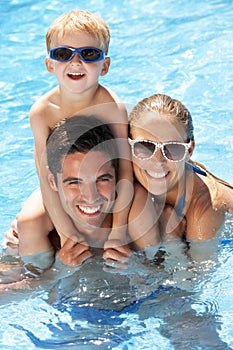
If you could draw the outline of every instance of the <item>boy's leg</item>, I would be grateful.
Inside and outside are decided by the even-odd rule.
[[[54,227],[44,207],[41,193],[40,189],[33,192],[24,205],[21,211],[17,216],[17,232],[19,236],[19,251],[20,255],[29,255],[44,251],[52,247],[48,236],[50,231],[52,231]]]
[[[11,229],[6,232],[3,244],[4,251],[4,255],[13,253],[13,255],[19,255],[24,264],[24,270],[32,276],[37,276],[52,265],[54,261],[54,241],[58,247],[59,245],[59,241],[57,236],[55,241],[52,231],[54,227],[44,207],[40,189],[33,192],[26,202],[21,211],[16,217],[11,226]],[[14,246],[14,251],[12,251],[12,246]]]

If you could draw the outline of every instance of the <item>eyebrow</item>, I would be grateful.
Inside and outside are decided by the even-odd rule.
[[[61,182],[66,183],[72,181],[81,181],[81,179],[80,178],[72,177],[68,177],[62,180],[64,181]]]
[[[106,174],[103,174],[97,178],[97,180],[102,178],[106,178],[113,179],[114,176],[113,175],[109,173],[104,173]]]
[[[75,181],[83,181],[83,179],[82,178],[74,177],[68,177],[62,180],[64,181],[61,182],[65,183]],[[101,180],[99,179],[106,178],[113,179],[113,175],[109,173],[104,173],[106,174],[103,174],[96,178],[96,180]]]

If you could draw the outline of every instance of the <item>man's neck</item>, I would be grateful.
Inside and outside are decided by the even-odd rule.
[[[81,230],[79,226],[78,230],[80,233],[84,238],[86,242],[90,247],[97,248],[103,248],[104,244],[108,238],[112,225],[112,215],[108,214],[101,226],[102,227],[90,228],[92,229],[86,228],[82,230]]]

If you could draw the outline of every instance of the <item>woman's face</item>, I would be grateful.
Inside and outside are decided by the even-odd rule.
[[[135,175],[139,182],[151,193],[158,196],[161,195],[165,195],[169,192],[177,188],[184,172],[185,163],[191,155],[193,149],[193,145],[186,154],[186,156],[184,160],[177,162],[173,162],[166,159],[163,154],[161,148],[157,148],[155,154],[149,159],[139,159],[134,156],[132,158]],[[185,128],[182,124],[176,122],[172,119],[161,116],[154,112],[149,111],[143,113],[140,118],[136,123],[138,125],[131,126],[131,138],[134,140],[147,140],[159,143],[161,144],[172,141],[186,143],[187,141],[187,136]]]

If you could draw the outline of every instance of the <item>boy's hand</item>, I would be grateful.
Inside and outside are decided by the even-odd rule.
[[[68,238],[63,246],[58,253],[60,259],[63,264],[71,266],[77,266],[81,265],[84,261],[91,257],[92,255],[91,250],[90,252],[89,247],[85,241],[82,241],[81,243],[76,240],[69,238]]]
[[[127,246],[129,245],[122,245],[120,241],[118,240],[109,240],[105,243],[104,247],[104,251],[105,249],[103,256],[107,268],[115,268],[123,270],[127,268],[128,264],[128,262],[130,255],[134,252]]]

